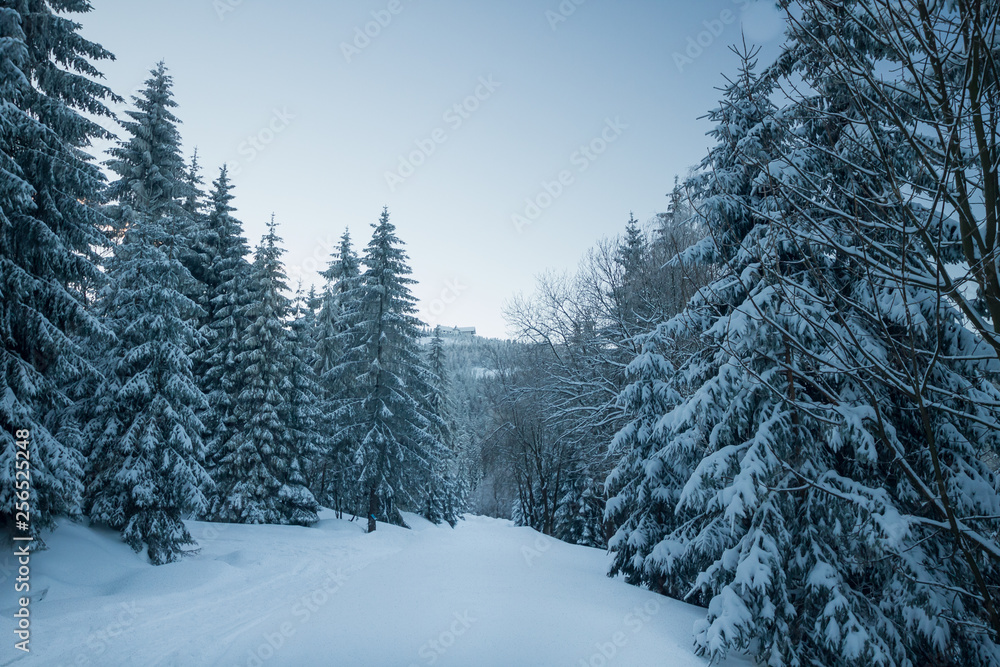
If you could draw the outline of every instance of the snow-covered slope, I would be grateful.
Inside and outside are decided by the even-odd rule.
[[[10,642],[13,607],[5,599],[0,630],[8,639],[0,665],[330,665],[401,666],[424,665],[503,666],[662,665],[673,667],[708,664],[691,652],[691,627],[702,611],[604,577],[608,560],[603,551],[565,544],[504,521],[470,516],[453,531],[407,515],[412,531],[385,525],[369,536],[358,523],[334,519],[328,511],[314,527],[252,526],[188,522],[201,550],[181,562],[152,568],[111,533],[66,522],[47,540],[51,549],[32,558],[32,654],[15,655]]]

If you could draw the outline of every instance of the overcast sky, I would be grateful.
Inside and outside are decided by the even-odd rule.
[[[635,0],[415,0],[93,0],[94,11],[82,18],[84,36],[114,52],[117,61],[99,64],[113,90],[128,98],[136,92],[157,60],[164,59],[172,75],[186,153],[197,146],[207,183],[215,178],[222,163],[228,163],[235,183],[235,203],[251,244],[257,244],[273,211],[280,226],[291,282],[315,283],[344,227],[349,227],[360,252],[369,239],[370,227],[386,204],[409,253],[423,320],[446,325],[475,326],[482,335],[506,336],[501,305],[517,291],[531,291],[536,275],[549,268],[570,269],[599,238],[620,233],[631,211],[644,222],[665,208],[673,177],[700,161],[710,143],[702,115],[717,103],[723,73],[732,72],[737,60],[726,47],[744,35],[773,54],[781,39],[781,21],[770,3],[745,0],[667,1]]]

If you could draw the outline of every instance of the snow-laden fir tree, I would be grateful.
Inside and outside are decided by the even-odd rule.
[[[626,224],[626,231],[617,254],[616,259],[626,272],[631,273],[637,272],[642,269],[648,249],[648,242],[634,214],[630,212],[630,217]]]
[[[109,150],[108,166],[118,177],[109,185],[106,198],[113,203],[108,212],[116,221],[116,233],[120,235],[127,230],[137,211],[158,218],[170,217],[171,221],[163,223],[171,234],[187,230],[189,225],[184,205],[190,192],[188,177],[180,147],[181,139],[178,127],[179,121],[172,111],[177,105],[172,92],[172,80],[165,65],[161,60],[152,71],[143,88],[133,99],[136,108],[125,113],[130,118],[120,122],[129,137]],[[181,247],[182,254],[187,254],[188,248]],[[177,240],[187,243],[188,239],[182,237]]]
[[[243,377],[242,389],[233,406],[236,428],[215,453],[213,473],[217,490],[209,513],[215,520],[240,523],[292,523],[307,525],[317,520],[317,504],[302,475],[305,444],[297,439],[293,421],[292,397],[296,389],[292,380],[297,363],[287,322],[290,307],[281,257],[283,253],[273,217],[268,232],[257,249],[251,272],[251,301],[246,313],[248,324],[239,335],[241,349],[234,360],[238,375]]]
[[[684,310],[641,338],[643,351],[628,365],[630,383],[619,398],[632,420],[615,437],[611,451],[621,459],[607,481],[609,497],[606,514],[618,529],[608,544],[615,558],[612,573],[623,573],[628,581],[677,598],[687,597],[700,573],[712,565],[716,554],[711,550],[728,546],[735,536],[735,524],[725,521],[717,526],[718,535],[705,534],[677,511],[684,489],[706,451],[717,439],[713,427],[754,428],[754,417],[769,415],[745,404],[752,399],[769,396],[768,387],[742,368],[742,359],[732,356],[724,338],[731,330],[724,325],[735,316],[745,328],[750,320],[738,310],[750,291],[760,288],[759,258],[751,253],[762,245],[755,237],[766,237],[768,228],[750,213],[752,201],[763,193],[754,184],[760,173],[744,156],[749,155],[766,164],[777,151],[767,120],[775,113],[769,98],[771,89],[746,62],[741,75],[726,88],[723,103],[709,115],[717,125],[711,134],[718,141],[689,185],[698,192],[700,209],[713,235],[685,252],[687,261],[727,262],[725,276],[699,291]],[[783,605],[769,615],[772,624],[777,625],[791,609]],[[767,352],[781,337],[762,335]],[[695,339],[694,352],[687,352],[678,342]],[[695,594],[694,601],[704,603],[708,600]],[[740,251],[745,237],[747,249]]]
[[[325,426],[321,400],[322,390],[315,378],[313,338],[314,323],[300,286],[297,290],[291,308],[287,342],[290,352],[287,375],[283,386],[285,397],[280,416],[288,427],[295,449],[288,452],[289,462],[285,478],[285,485],[298,491],[304,487],[315,498],[310,488],[310,474],[316,470],[316,461],[321,456],[322,432]],[[317,520],[315,502],[312,510],[295,509],[298,514],[290,523],[307,525]]]
[[[554,533],[559,539],[575,544],[601,548],[606,546],[606,538],[602,531],[605,502],[602,496],[602,485],[587,476],[576,476],[566,485],[566,489],[556,511]]]
[[[178,258],[178,244],[162,223],[168,217],[144,215],[130,225],[108,266],[109,286],[101,295],[97,310],[117,336],[117,345],[111,353],[97,397],[97,413],[89,434],[93,442],[87,469],[87,511],[92,520],[122,531],[123,539],[137,552],[145,546],[151,563],[159,565],[177,560],[183,554],[183,545],[195,543],[181,519],[205,510],[211,481],[204,468],[205,451],[201,436],[203,428],[198,416],[207,403],[195,381],[189,351],[198,347],[200,341],[192,322],[197,319],[198,306],[185,295],[194,280]]]
[[[315,364],[315,342],[316,316],[318,312],[321,300],[316,291],[315,286],[311,285],[308,291],[303,290],[302,282],[300,280],[293,295],[292,303],[293,319],[297,329],[301,329],[300,335],[304,349],[303,354],[308,361],[311,369]]]
[[[201,175],[201,166],[199,161],[197,147],[193,152],[182,180],[186,187],[186,194],[182,203],[182,207],[189,215],[193,216],[203,214],[205,206],[204,200],[205,196],[204,189],[204,180]]]
[[[996,480],[976,456],[977,446],[995,447],[1000,427],[996,389],[984,377],[977,344],[951,305],[927,286],[920,290],[862,270],[855,259],[866,251],[841,238],[843,252],[832,253],[815,241],[815,229],[803,216],[823,216],[817,204],[834,183],[851,184],[838,197],[883,191],[882,175],[855,150],[849,119],[864,111],[822,84],[811,103],[779,112],[770,105],[771,80],[756,77],[748,54],[739,77],[727,88],[722,107],[711,114],[718,143],[689,184],[713,238],[687,255],[724,264],[719,278],[692,298],[686,310],[651,333],[630,369],[634,382],[621,396],[634,419],[615,439],[623,460],[610,477],[609,515],[621,526],[610,544],[616,556],[614,571],[668,594],[708,603],[707,619],[696,627],[696,649],[715,658],[741,648],[769,665],[840,664],[995,664],[999,654],[988,635],[990,601],[975,591],[978,572],[996,582],[988,544],[974,547],[973,567],[963,553],[984,536],[972,529],[955,539],[931,479],[940,474],[963,521],[997,514]],[[894,217],[902,206],[886,200],[880,209],[851,208],[860,216]]]
[[[789,46],[772,71],[809,82],[809,94],[793,95],[794,130],[785,157],[772,168],[778,191],[794,214],[772,217],[812,259],[808,293],[825,295],[824,309],[803,312],[810,331],[822,333],[827,354],[811,361],[842,381],[824,387],[841,403],[862,403],[856,438],[876,443],[842,452],[835,471],[850,480],[847,495],[837,483],[816,486],[843,503],[853,502],[860,517],[873,517],[878,530],[869,539],[868,567],[843,564],[842,575],[854,588],[878,590],[869,622],[891,659],[901,663],[982,665],[1000,662],[1000,609],[996,595],[1000,582],[1000,480],[982,459],[1000,445],[1000,403],[996,389],[1000,371],[993,325],[983,326],[995,288],[996,267],[981,271],[981,257],[989,252],[991,212],[981,213],[981,225],[971,209],[995,210],[995,171],[981,160],[996,149],[972,128],[997,112],[970,101],[967,120],[951,120],[968,95],[976,100],[981,79],[975,71],[996,59],[980,49],[993,40],[992,8],[980,3],[924,6],[916,2],[892,3],[869,0],[845,4],[844,11],[832,13],[823,3],[803,2],[801,20],[789,24]],[[778,287],[792,298],[802,298],[803,288],[781,275]],[[978,166],[949,173],[951,156],[957,153]],[[977,286],[979,310],[969,299],[973,291],[956,287],[965,281]],[[902,18],[907,11],[925,14],[919,27]],[[837,638],[826,638],[824,649],[838,650]],[[924,41],[929,30],[944,40]],[[973,71],[969,79],[952,74]]]
[[[205,308],[205,283],[209,260],[207,218],[201,209],[202,190],[197,151],[193,154],[190,166],[186,165],[181,150],[180,122],[173,112],[177,105],[172,92],[173,80],[162,60],[151,70],[142,90],[133,99],[135,109],[126,112],[128,119],[121,122],[127,137],[110,149],[106,165],[118,176],[107,188],[108,214],[114,221],[113,233],[118,239],[139,217],[148,216],[156,219],[173,240],[176,256],[196,280],[185,284],[186,296]],[[199,319],[191,322],[197,329],[204,323]]]
[[[336,370],[346,350],[355,346],[356,342],[345,335],[357,313],[358,307],[361,270],[360,260],[353,249],[349,231],[345,229],[337,249],[332,255],[327,269],[321,274],[326,280],[319,303],[319,309],[315,321],[315,370],[331,397],[343,393],[351,382],[351,378],[337,375]]]
[[[357,316],[351,324],[349,338],[358,342],[347,351],[337,372],[357,378],[357,394],[348,398],[338,410],[338,415],[351,430],[356,441],[357,482],[361,488],[370,532],[375,531],[378,520],[401,523],[400,507],[418,508],[422,506],[421,489],[416,482],[425,480],[443,454],[443,446],[433,432],[431,421],[420,403],[428,392],[423,376],[425,368],[418,345],[420,321],[415,317],[415,300],[410,291],[413,282],[402,245],[389,218],[388,210],[384,209],[364,254]]]
[[[425,411],[430,421],[430,429],[435,438],[443,446],[440,455],[436,457],[427,477],[424,481],[422,513],[424,517],[436,524],[444,521],[454,527],[460,516],[463,495],[458,467],[458,457],[452,412],[450,403],[446,353],[440,327],[434,329],[428,349],[425,377],[429,393],[425,396]]]
[[[192,286],[195,291],[192,295],[204,311],[207,305],[207,282],[209,281],[210,267],[216,252],[217,238],[209,223],[205,200],[204,183],[201,172],[197,149],[195,149],[181,179],[185,193],[180,203],[184,214],[183,229],[178,230],[179,239],[183,242],[182,246],[184,253],[181,260],[197,282]],[[207,317],[207,311],[203,318],[202,325]]]
[[[204,322],[201,330],[206,342],[197,359],[197,373],[201,387],[208,397],[209,407],[203,418],[206,426],[210,466],[214,464],[221,447],[241,426],[236,414],[235,405],[244,385],[245,378],[236,358],[243,350],[243,333],[249,322],[247,313],[253,297],[250,263],[247,259],[249,250],[240,221],[232,216],[232,187],[227,170],[223,165],[210,193],[208,219],[206,225],[205,248],[210,259],[205,276],[205,293],[203,301]]]
[[[620,278],[609,286],[609,300],[612,305],[608,326],[609,332],[627,346],[633,346],[627,339],[644,332],[650,328],[652,320],[659,314],[656,307],[659,291],[663,286],[655,280],[660,272],[651,270],[653,260],[650,244],[638,222],[631,213],[626,225],[624,238],[619,242],[613,260]]]
[[[185,515],[205,510],[205,492],[212,485],[204,469],[203,426],[198,415],[207,405],[196,381],[191,358],[203,344],[198,332],[201,311],[192,297],[200,291],[182,260],[189,255],[188,221],[181,197],[187,192],[177,185],[182,177],[176,121],[167,109],[175,105],[170,95],[170,81],[161,62],[135,100],[139,110],[130,113],[132,120],[123,124],[130,135],[111,150],[110,168],[119,176],[108,188],[111,207],[121,239],[106,269],[111,282],[97,304],[98,312],[116,333],[117,345],[104,361],[104,381],[98,389],[96,415],[88,430],[93,444],[87,467],[87,508],[92,519],[122,531],[123,538],[137,551],[146,545],[151,562],[160,564],[176,560],[192,540],[181,519]]]
[[[103,47],[82,37],[73,13],[89,11],[89,4],[37,1],[3,4],[0,13],[0,281],[0,525],[12,522],[15,512],[15,480],[16,430],[30,430],[31,483],[27,498],[32,528],[49,527],[57,514],[78,514],[82,488],[82,463],[75,407],[63,387],[97,376],[88,359],[102,354],[111,335],[85,308],[89,293],[104,283],[95,251],[107,242],[100,230],[109,224],[98,206],[105,183],[102,174],[84,151],[94,139],[107,139],[111,135],[91,118],[111,115],[103,103],[116,97],[96,80],[102,77],[92,63],[113,57]],[[80,347],[86,341],[96,346],[89,353]]]
[[[365,511],[359,504],[356,480],[354,476],[354,454],[356,442],[350,411],[357,403],[358,391],[357,378],[350,374],[355,370],[342,364],[347,354],[359,346],[359,329],[355,326],[360,300],[360,260],[353,249],[349,232],[346,228],[323,276],[326,280],[320,299],[320,306],[314,322],[314,369],[320,389],[324,416],[321,429],[320,450],[313,478],[315,492],[320,500],[340,514],[345,510],[357,513]]]

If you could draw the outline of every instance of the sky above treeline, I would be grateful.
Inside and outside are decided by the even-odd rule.
[[[422,319],[432,325],[475,326],[481,335],[506,336],[501,306],[516,292],[530,292],[541,271],[572,269],[595,241],[621,232],[631,212],[643,222],[665,209],[673,180],[699,162],[711,144],[704,114],[718,103],[719,90],[738,62],[727,46],[742,40],[763,46],[762,63],[778,50],[783,24],[772,3],[746,0],[669,1],[637,0],[361,0],[341,2],[315,0],[92,0],[94,11],[82,17],[83,35],[113,52],[118,60],[98,64],[112,89],[129,101],[112,109],[122,115],[157,61],[164,60],[171,71],[186,154],[197,147],[207,185],[227,162],[235,187],[235,206],[252,245],[258,242],[273,211],[284,239],[290,283],[315,283],[346,226],[360,253],[383,206],[387,206],[410,257]]]

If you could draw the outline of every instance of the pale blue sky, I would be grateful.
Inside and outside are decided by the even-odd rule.
[[[740,31],[773,54],[781,39],[781,21],[770,3],[726,0],[699,2],[580,0],[366,0],[331,2],[312,0],[93,0],[94,12],[83,17],[84,35],[116,53],[117,62],[101,64],[111,88],[127,97],[136,92],[157,60],[164,59],[173,74],[186,152],[197,145],[207,181],[214,179],[223,161],[235,165],[236,205],[252,244],[258,241],[273,210],[280,225],[291,280],[315,281],[341,231],[348,225],[360,252],[383,205],[388,205],[410,257],[424,319],[447,325],[476,326],[482,335],[505,335],[500,305],[515,292],[531,290],[536,275],[548,268],[571,268],[600,237],[619,233],[632,210],[641,221],[664,209],[673,177],[698,162],[711,142],[702,116],[718,99],[723,72],[731,72],[737,62],[726,46],[740,40]],[[534,217],[518,230],[512,216]],[[354,39],[367,28],[374,37]]]

